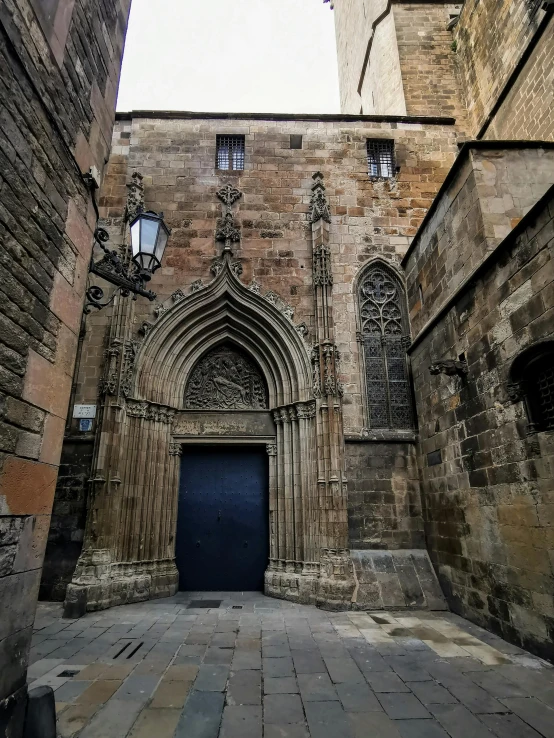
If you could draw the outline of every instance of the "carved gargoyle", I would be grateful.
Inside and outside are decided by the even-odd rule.
[[[451,359],[447,359],[432,363],[429,368],[430,374],[434,375],[443,374],[450,376],[465,376],[468,372],[467,362]]]

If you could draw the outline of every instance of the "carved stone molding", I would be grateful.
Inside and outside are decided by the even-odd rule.
[[[181,288],[179,288],[173,292],[171,296],[171,300],[172,299],[174,303],[176,303],[184,299],[185,298],[185,294]]]
[[[182,444],[179,442],[170,442],[168,451],[170,456],[179,456],[179,458],[182,454]]]
[[[150,332],[154,325],[147,321],[144,321],[141,325],[138,330],[139,331],[137,332],[145,338]]]
[[[222,258],[216,258],[212,263],[210,270],[216,278],[223,270],[225,266],[225,260]],[[243,270],[242,263],[237,260],[235,261],[231,261],[229,265],[232,272],[238,278],[242,274]]]
[[[122,342],[120,339],[116,339],[111,344],[104,352],[105,362],[103,375],[100,382],[99,395],[113,395],[117,392],[118,364],[119,358],[121,354]]]
[[[321,398],[322,392],[320,358],[320,351],[319,346],[315,345],[312,349],[311,353],[312,371],[313,394],[315,398]]]
[[[277,445],[275,444],[266,444],[266,449],[268,456],[277,456]]]
[[[134,400],[127,400],[126,405],[126,411],[128,416],[168,424],[172,423],[176,412],[175,408],[170,407],[146,401]]]
[[[331,253],[329,247],[325,244],[323,244],[315,249],[313,255],[313,282],[315,286],[324,286],[333,284],[333,277],[331,269]]]
[[[128,189],[125,213],[125,221],[128,222],[132,221],[138,213],[144,210],[144,192],[143,175],[135,170],[131,177],[131,182],[126,185]]]
[[[256,294],[260,295],[260,285],[254,279],[249,286],[248,289]]]
[[[226,184],[215,194],[222,203],[222,216],[217,222],[215,236],[216,242],[224,242],[225,245],[224,250],[230,252],[232,244],[240,242],[241,238],[240,226],[234,217],[232,207],[242,196],[242,192],[230,184]]]
[[[262,409],[267,408],[267,394],[264,380],[257,368],[244,356],[229,346],[219,346],[203,357],[193,370],[187,384],[185,395],[185,408],[190,409],[231,410]]]
[[[123,355],[123,364],[121,376],[121,393],[126,399],[131,394],[133,386],[133,382],[137,353],[139,344],[135,341],[126,341],[124,346]]]
[[[204,288],[203,280],[202,279],[198,279],[193,282],[190,286],[190,290],[191,294],[193,294]]]
[[[165,313],[169,310],[168,309],[163,303],[158,305],[157,305],[154,311],[154,313],[156,320],[160,318]]]
[[[217,191],[216,195],[218,198],[224,205],[227,211],[231,208],[233,204],[239,200],[242,196],[242,192],[237,188],[230,184],[226,184],[221,189]]]
[[[313,176],[312,194],[308,214],[308,218],[309,222],[314,223],[321,219],[329,223],[331,222],[331,218],[326,196],[325,191],[325,187],[323,183],[323,176],[321,172],[316,172]]]

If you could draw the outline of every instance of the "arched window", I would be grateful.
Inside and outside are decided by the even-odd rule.
[[[377,262],[365,272],[359,284],[359,301],[361,338],[363,350],[366,392],[369,417],[369,428],[374,429],[413,429],[413,416],[406,351],[410,341],[404,286],[394,271],[384,264]]]
[[[529,433],[554,430],[554,341],[548,341],[534,345],[525,351],[514,360],[510,373],[509,394],[513,401],[524,401],[529,423],[527,429]]]

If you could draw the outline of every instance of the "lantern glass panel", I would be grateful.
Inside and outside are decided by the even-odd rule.
[[[159,219],[154,220],[144,216],[141,218],[142,224],[141,232],[140,251],[143,253],[150,254],[154,254],[160,225]]]
[[[168,233],[164,226],[160,224],[158,239],[155,251],[155,255],[158,263],[162,264],[161,263],[168,239]]]
[[[137,258],[140,248],[140,230],[141,222],[138,218],[131,226],[131,232],[132,254],[133,258]]]

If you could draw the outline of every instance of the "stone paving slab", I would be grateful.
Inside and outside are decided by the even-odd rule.
[[[79,620],[62,620],[60,604],[39,603],[27,681],[34,686],[47,683],[55,689],[59,738],[469,738],[554,738],[554,667],[451,613],[422,611],[333,613],[264,597],[258,593],[179,593],[176,597],[90,613]],[[187,608],[192,599],[222,599],[220,608]]]

